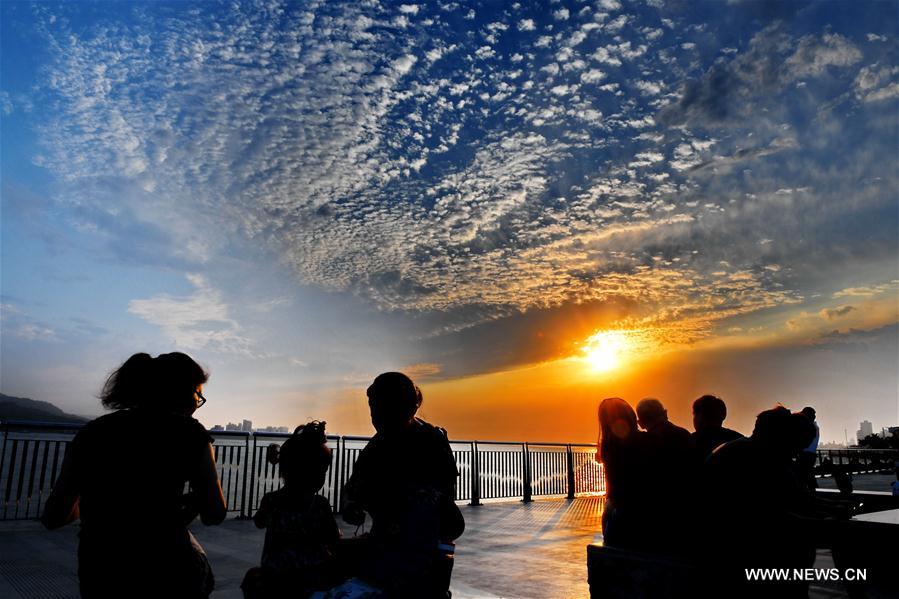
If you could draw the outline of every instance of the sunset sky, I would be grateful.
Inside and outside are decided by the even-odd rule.
[[[453,438],[594,441],[597,403],[604,396],[659,397],[677,423],[690,428],[689,404],[702,393],[720,394],[730,406],[729,426],[749,433],[755,413],[774,404],[817,407],[823,440],[853,439],[861,419],[879,428],[899,422],[899,12],[896,2],[633,1],[465,2],[392,3],[362,2],[0,2],[0,115],[2,119],[2,393],[52,402],[71,413],[100,414],[96,396],[107,373],[134,352],[186,351],[209,369],[208,403],[196,416],[207,426],[248,418],[260,427],[326,419],[330,433],[371,433],[363,389],[379,371],[405,370],[424,388],[424,417],[446,427]]]

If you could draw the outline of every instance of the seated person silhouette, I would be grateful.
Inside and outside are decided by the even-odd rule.
[[[744,437],[738,432],[722,426],[727,414],[726,403],[719,397],[712,395],[704,395],[694,401],[692,408],[693,416],[693,423],[695,432],[691,434],[700,463],[706,459],[717,447],[723,444]]]
[[[199,515],[205,525],[219,524],[225,519],[227,510],[216,469],[211,437],[192,414],[206,402],[201,389],[209,377],[205,370],[186,354],[175,352],[152,357],[145,353],[134,354],[109,376],[100,395],[103,406],[114,411],[90,421],[78,432],[66,451],[61,471],[46,503],[41,522],[51,530],[81,518],[78,549],[78,572],[81,597],[145,597],[207,598],[215,585],[207,556],[187,527]],[[185,484],[190,484],[191,493],[184,495]]]
[[[723,445],[710,455],[703,467],[703,497],[702,532],[704,559],[710,573],[718,574],[712,585],[734,597],[807,597],[807,585],[799,581],[764,582],[747,580],[746,568],[808,568],[814,564],[814,549],[804,517],[815,512],[815,498],[796,477],[792,462],[798,452],[810,442],[814,435],[814,427],[806,417],[792,414],[785,407],[779,406],[758,414],[752,435]]]
[[[253,519],[257,527],[266,529],[261,565],[248,571],[241,586],[247,599],[294,597],[308,597],[312,592],[328,590],[337,582],[334,549],[340,535],[329,501],[317,493],[324,483],[327,470],[331,462],[331,450],[326,446],[325,422],[312,422],[297,427],[289,439],[278,449],[277,445],[270,446],[269,463],[278,464],[284,484],[281,488],[264,495]]]
[[[445,431],[414,416],[422,403],[422,394],[409,377],[396,371],[378,375],[367,391],[372,420],[376,433],[359,455],[350,478],[345,487],[343,517],[348,523],[358,525],[364,522],[364,511],[372,517],[371,531],[361,551],[356,573],[359,578],[379,588],[389,597],[443,598],[449,596],[449,584],[452,565],[453,542],[464,531],[464,520],[454,501],[454,490],[458,471]]]
[[[622,399],[614,397],[605,399],[599,404],[598,415],[600,434],[597,446],[597,461],[603,464],[606,484],[606,493],[602,521],[603,544],[612,547],[639,550],[645,548],[646,542],[642,516],[645,511],[645,503],[649,489],[644,445],[641,439],[646,436],[638,430],[636,412]]]

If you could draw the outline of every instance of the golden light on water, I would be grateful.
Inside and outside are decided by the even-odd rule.
[[[631,344],[626,331],[603,331],[595,334],[589,338],[584,346],[584,357],[594,372],[606,372],[617,368],[623,365],[626,355],[631,348]]]

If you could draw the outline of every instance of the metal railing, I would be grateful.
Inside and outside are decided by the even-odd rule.
[[[604,468],[594,461],[595,445],[575,444],[450,440],[460,474],[456,487],[456,500],[479,506],[483,501],[517,499],[528,501],[540,496],[562,496],[573,498],[578,495],[605,492]],[[0,447],[0,520],[33,519],[39,517],[62,463],[68,445],[82,424],[70,424],[5,421],[2,425],[2,443]],[[289,434],[210,431],[218,472],[230,513],[244,518],[252,516],[264,494],[282,486],[278,468],[265,461],[265,450],[269,443],[283,443]],[[334,454],[321,494],[328,498],[334,510],[339,510],[342,490],[352,473],[356,459],[370,437],[331,435],[327,441]],[[818,475],[829,476],[826,460],[850,473],[874,472],[892,469],[899,458],[899,450],[844,449],[818,451],[815,470]]]
[[[451,440],[450,444],[460,473],[456,486],[456,500],[479,506],[483,501],[517,499],[529,501],[538,496],[564,496],[572,498],[578,495],[604,492],[605,480],[602,467],[593,460],[595,445],[573,444]],[[34,519],[40,516],[45,501],[59,472],[68,445],[82,424],[71,424],[5,421],[2,426],[2,443],[0,447],[0,520]],[[290,435],[281,433],[210,431],[218,473],[230,513],[239,517],[251,517],[264,494],[282,486],[278,468],[265,461],[265,450],[269,443],[282,443]],[[328,445],[334,453],[321,494],[328,498],[334,510],[339,510],[343,487],[351,476],[356,459],[370,437],[328,436]]]
[[[899,450],[891,449],[826,449],[817,451],[814,470],[818,476],[831,476],[835,467],[843,469],[846,473],[857,474],[892,470],[899,465]]]

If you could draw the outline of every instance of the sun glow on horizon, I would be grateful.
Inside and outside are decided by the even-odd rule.
[[[592,335],[584,345],[585,359],[594,372],[607,372],[622,366],[624,362],[623,358],[630,348],[631,344],[626,333],[622,331],[605,331]]]

